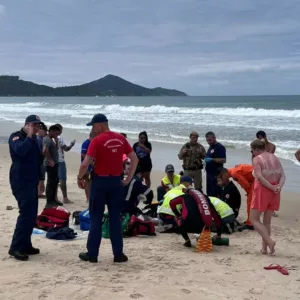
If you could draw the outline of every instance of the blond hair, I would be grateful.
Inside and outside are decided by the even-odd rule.
[[[256,150],[265,150],[266,148],[266,144],[265,142],[258,139],[254,140],[250,145],[251,149]]]

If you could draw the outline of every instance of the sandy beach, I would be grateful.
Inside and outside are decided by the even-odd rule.
[[[159,234],[155,237],[131,238],[124,240],[126,254],[129,256],[129,262],[122,265],[113,264],[110,241],[103,239],[100,252],[100,263],[94,265],[80,261],[78,257],[79,252],[85,250],[86,236],[82,236],[77,240],[61,242],[49,240],[41,236],[33,236],[33,244],[41,249],[41,254],[30,258],[28,262],[16,261],[7,254],[18,211],[8,181],[10,162],[7,145],[0,145],[0,183],[0,206],[2,221],[0,227],[0,255],[2,260],[0,274],[0,296],[2,300],[69,299],[76,300],[86,299],[93,300],[101,297],[109,299],[214,299],[276,299],[300,299],[300,257],[299,250],[300,242],[299,209],[298,194],[284,193],[282,197],[282,205],[279,218],[274,219],[273,230],[277,246],[276,256],[263,256],[259,253],[260,241],[258,234],[254,232],[236,233],[230,236],[230,247],[214,247],[213,252],[208,254],[195,253],[195,239],[192,249],[185,249],[182,245],[183,239],[175,234]],[[72,212],[86,208],[84,193],[76,186],[76,177],[79,165],[79,155],[75,153],[67,153],[69,198],[75,203],[65,207]],[[272,263],[276,263],[286,267],[290,273],[288,277],[274,270],[267,271],[262,268]],[[162,172],[153,172],[153,187],[158,185]],[[245,201],[243,201],[241,220],[245,217]],[[40,212],[46,203],[42,198],[39,208]],[[10,211],[5,210],[7,205],[11,205],[15,208]]]

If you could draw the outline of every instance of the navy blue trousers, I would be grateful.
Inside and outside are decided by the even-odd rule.
[[[88,255],[93,258],[98,257],[99,253],[99,248],[101,243],[102,233],[102,222],[106,203],[107,204],[109,215],[109,226],[110,236],[114,257],[119,258],[123,253],[123,240],[120,214],[124,204],[124,192],[121,177],[113,176],[104,177],[94,176],[92,181],[89,205],[89,210],[91,221],[89,234],[87,244]]]
[[[216,175],[213,175],[206,173],[206,192],[207,196],[216,197],[220,194],[220,188],[217,184],[217,182]]]
[[[19,209],[19,214],[16,225],[10,249],[14,251],[14,250],[18,250],[22,252],[26,252],[28,250],[32,247],[31,241],[31,237],[33,229],[35,225],[38,211],[38,186],[36,185],[30,186],[30,184],[18,188],[14,188],[12,191],[17,201]]]

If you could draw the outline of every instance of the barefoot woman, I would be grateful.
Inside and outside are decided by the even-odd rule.
[[[251,143],[251,151],[254,157],[253,160],[254,174],[255,180],[254,185],[253,196],[251,206],[250,218],[255,230],[262,236],[262,247],[261,254],[268,254],[268,247],[271,255],[275,252],[275,242],[270,238],[271,232],[270,224],[271,224],[272,213],[279,210],[280,200],[280,193],[285,181],[285,174],[278,158],[273,154],[266,151],[264,141],[256,140]],[[264,214],[263,219],[263,223],[259,220],[262,213]]]

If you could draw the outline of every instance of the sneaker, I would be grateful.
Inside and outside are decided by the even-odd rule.
[[[118,258],[114,257],[114,262],[117,263],[123,263],[128,261],[128,257],[124,254],[122,254],[121,257]]]
[[[97,257],[90,257],[87,252],[85,253],[81,253],[79,254],[79,258],[84,261],[92,263],[97,263],[98,261]]]
[[[16,259],[22,261],[26,261],[30,258],[29,257],[26,253],[24,253],[18,250],[9,250],[8,254],[11,256],[12,256]]]
[[[31,248],[24,252],[28,255],[36,255],[40,253],[40,250],[37,248],[31,247],[33,248]]]

